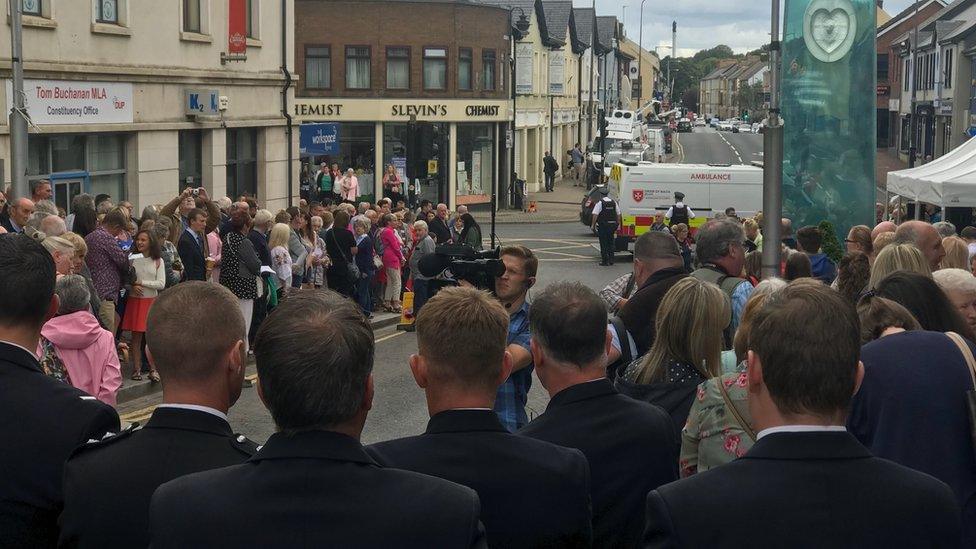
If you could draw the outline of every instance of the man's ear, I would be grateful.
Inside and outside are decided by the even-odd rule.
[[[530,340],[530,352],[532,356],[534,366],[536,370],[543,369],[548,365],[545,362],[545,356],[539,344],[534,338]]]
[[[59,309],[60,305],[60,301],[59,297],[56,293],[53,294],[47,311],[45,315],[44,321],[45,323],[56,315]]]
[[[859,361],[857,367],[856,371],[855,380],[854,394],[857,394],[862,383],[864,378],[865,370],[863,362]]]
[[[228,367],[235,375],[243,372],[246,362],[246,343],[242,340],[238,340],[230,349],[226,358],[228,365]]]
[[[374,378],[371,372],[366,381],[366,385],[361,406],[362,411],[367,411],[371,410],[373,403],[375,386],[374,385]]]
[[[514,366],[512,355],[509,351],[505,350],[503,354],[500,374],[496,385],[501,387],[509,377]]]
[[[754,351],[751,350],[747,352],[747,357],[746,361],[747,365],[747,380],[749,392],[758,392],[760,387],[764,384],[762,366],[760,358]]]
[[[418,354],[412,354],[409,358],[409,365],[414,379],[418,386],[423,389],[427,388],[428,382],[428,366],[425,358]]]
[[[610,330],[613,329],[608,326],[606,333],[605,352],[606,355],[609,355],[613,349],[613,336]],[[629,342],[620,342],[621,347],[626,344],[629,344]]]

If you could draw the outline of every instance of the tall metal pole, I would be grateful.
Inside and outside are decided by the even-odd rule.
[[[637,99],[638,108],[643,107],[644,103],[643,93],[644,87],[642,68],[643,51],[644,52],[642,39],[643,29],[643,11],[646,0],[642,0],[640,5],[639,18],[638,64],[638,101]]]
[[[911,75],[905,75],[911,77],[910,129],[909,161],[909,168],[914,168],[916,163],[917,149],[916,135],[918,131],[917,110],[917,79],[919,74],[918,69],[918,58],[919,6],[919,0],[915,0],[914,5],[914,23],[913,36],[910,46],[911,50]],[[918,208],[916,201],[916,209]]]
[[[671,79],[671,67],[672,61],[676,55],[676,36],[677,32],[676,28],[677,26],[676,21],[672,21],[672,43],[671,48],[672,52],[669,58],[668,63],[668,67],[667,75],[669,86],[669,96],[671,99],[672,107],[675,102],[671,96],[673,92],[672,87],[673,87],[673,83]]]
[[[511,142],[512,146],[510,159],[509,196],[509,206],[513,207],[515,203],[516,183],[517,179],[516,170],[516,147],[517,121],[516,98],[517,94],[516,90],[517,50],[517,44],[516,31],[513,24],[511,32],[512,41],[511,74],[510,82],[511,88],[512,116],[511,119]],[[510,11],[510,21],[514,16],[514,7]],[[494,227],[492,227],[492,239],[494,239]],[[494,248],[494,241],[492,241],[492,248]]]
[[[780,102],[779,98],[781,45],[779,24],[780,18],[780,0],[772,0],[770,59],[770,107],[767,127],[764,133],[763,217],[764,221],[763,232],[762,270],[763,278],[780,277],[781,251],[782,188],[784,143],[783,126],[780,116]]]
[[[12,88],[11,111],[9,115],[11,172],[14,197],[30,197],[27,181],[28,133],[24,95],[22,45],[22,0],[9,0],[11,35],[12,73]]]

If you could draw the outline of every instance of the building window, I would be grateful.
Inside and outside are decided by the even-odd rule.
[[[246,37],[251,38],[256,38],[255,14],[254,9],[256,7],[254,0],[246,0],[245,15]]]
[[[257,192],[257,129],[253,128],[226,129],[226,172],[227,176],[226,187],[228,195],[234,198],[245,195],[256,198]]]
[[[306,46],[305,55],[305,87],[308,89],[326,89],[331,88],[331,51],[329,46]]]
[[[482,61],[483,65],[482,84],[482,89],[489,91],[496,89],[496,55],[494,50],[484,50]]]
[[[494,124],[457,124],[457,158],[459,162],[457,176],[457,197],[466,196],[472,197],[471,202],[486,202],[493,186],[495,162],[494,131]]]
[[[410,85],[410,48],[406,47],[388,47],[386,50],[386,85],[387,89],[398,89],[402,90],[409,89]]]
[[[472,74],[473,56],[471,48],[459,48],[458,65],[458,89],[463,90],[472,90]]]
[[[368,89],[370,86],[370,48],[367,46],[348,46],[346,49],[346,87],[349,89]]]
[[[447,86],[447,56],[445,48],[424,48],[423,65],[424,90],[446,90]]]
[[[202,33],[201,18],[201,0],[183,0],[183,28],[184,32]]]
[[[178,133],[179,175],[179,192],[188,187],[202,187],[204,183],[202,176],[202,130],[183,130]]]
[[[953,49],[947,49],[945,52],[945,62],[944,75],[944,88],[951,89],[952,85],[954,53]]]
[[[887,54],[879,54],[877,57],[877,80],[887,80],[889,77],[889,59]]]
[[[910,87],[910,60],[906,59],[904,62],[903,80],[904,82],[903,91],[909,91]]]
[[[42,16],[42,0],[23,0],[22,7],[22,13],[26,15]]]
[[[35,135],[28,136],[28,159],[27,174],[30,181],[50,179],[52,173],[84,171],[89,173],[88,187],[82,188],[80,177],[54,180],[54,193],[55,203],[70,213],[71,198],[82,192],[94,195],[106,193],[116,201],[125,199],[124,190],[125,170],[125,134],[114,134],[100,133],[91,135],[69,134],[49,136]]]
[[[118,24],[118,0],[98,0],[96,7],[96,21],[99,23]]]

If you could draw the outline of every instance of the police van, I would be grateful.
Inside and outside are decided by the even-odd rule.
[[[762,206],[763,169],[747,165],[667,164],[643,162],[620,162],[612,167],[608,183],[609,193],[619,203],[622,223],[617,235],[616,248],[621,251],[628,249],[635,238],[647,232],[653,223],[656,214],[664,215],[674,203],[674,192],[682,192],[685,196],[683,202],[693,209],[696,217],[690,221],[692,231],[729,207],[734,207],[739,217],[752,217]]]

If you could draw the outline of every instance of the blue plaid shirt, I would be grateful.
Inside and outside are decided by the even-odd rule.
[[[514,373],[498,388],[494,409],[503,425],[512,433],[527,424],[528,420],[525,408],[527,397],[532,381],[532,372],[535,366],[531,363],[526,367]],[[523,303],[522,307],[510,316],[510,322],[507,343],[518,345],[530,351],[530,334],[528,318],[529,308],[528,303]]]

